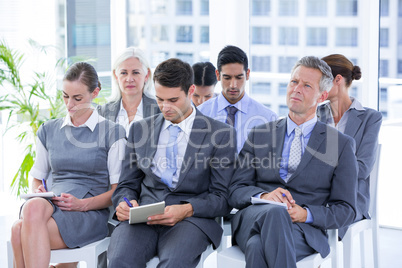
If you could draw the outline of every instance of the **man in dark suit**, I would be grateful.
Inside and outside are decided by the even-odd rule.
[[[222,228],[213,218],[225,215],[230,211],[227,201],[228,197],[228,187],[232,176],[236,149],[235,131],[232,127],[202,115],[191,103],[191,95],[194,91],[192,67],[178,59],[170,59],[157,66],[154,76],[156,99],[162,113],[135,123],[130,130],[120,181],[112,199],[113,203],[116,208],[116,216],[121,221],[113,233],[108,251],[109,267],[144,267],[151,258],[158,254],[161,267],[196,267],[202,253],[211,242],[217,248],[221,240]],[[129,225],[127,221],[129,217],[129,207],[124,200],[125,196],[133,206],[142,205],[165,201],[166,205],[164,214],[151,216],[147,223]]]
[[[332,85],[333,78],[329,66],[317,57],[304,57],[297,62],[292,71],[287,93],[287,102],[289,113],[287,118],[256,127],[250,134],[239,156],[238,163],[230,188],[229,204],[241,210],[233,217],[232,226],[234,241],[245,252],[247,267],[296,267],[296,262],[317,251],[324,257],[329,254],[330,249],[327,240],[326,229],[340,228],[353,222],[355,217],[357,169],[353,139],[318,121],[315,113],[317,104],[325,100]],[[271,204],[261,205],[252,205],[251,197],[285,203],[286,207]]]

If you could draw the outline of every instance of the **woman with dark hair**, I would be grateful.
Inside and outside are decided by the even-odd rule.
[[[197,106],[210,99],[216,96],[214,89],[217,82],[216,69],[211,62],[198,62],[192,66],[194,73],[194,78],[195,90],[192,96],[192,100],[195,106]]]
[[[42,184],[42,179],[47,178],[50,172],[53,179],[51,190],[58,196],[48,199],[39,197],[31,198],[22,206],[19,220],[13,225],[11,239],[14,257],[14,267],[48,267],[50,259],[50,249],[56,249],[81,247],[104,238],[108,233],[108,222],[109,212],[108,208],[111,204],[111,196],[117,185],[121,169],[121,160],[124,156],[126,142],[124,128],[98,115],[98,112],[91,107],[92,100],[97,97],[101,87],[95,70],[89,63],[79,62],[69,68],[63,79],[63,97],[68,113],[65,118],[51,120],[42,124],[38,131],[36,159],[30,174],[33,178],[32,185],[33,192],[40,193],[47,191],[45,183]],[[62,265],[63,267],[76,265],[76,263]]]
[[[317,110],[317,115],[319,120],[336,128],[341,132],[354,138],[356,143],[356,155],[359,169],[358,174],[357,208],[355,221],[370,217],[368,212],[370,200],[370,174],[376,159],[376,154],[379,132],[382,121],[382,117],[381,113],[373,109],[363,107],[361,103],[356,99],[349,96],[349,91],[353,80],[358,80],[362,77],[360,67],[355,65],[343,55],[337,54],[333,54],[322,58],[331,68],[334,79],[332,88],[329,93],[328,98],[329,102],[319,106]],[[339,230],[339,236],[342,238],[347,229]]]

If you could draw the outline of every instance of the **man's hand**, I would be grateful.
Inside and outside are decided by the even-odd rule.
[[[291,210],[290,208],[288,211],[288,212],[292,220],[292,222],[299,222],[303,223],[306,222],[307,218],[307,210],[296,204],[292,204]]]
[[[148,218],[150,220],[146,223],[151,225],[156,224],[171,226],[173,226],[177,223],[188,217],[191,217],[193,214],[193,208],[192,206],[189,202],[188,204],[176,205],[167,206],[165,209],[164,214],[160,214],[152,216]]]
[[[262,199],[274,201],[282,203],[286,203],[288,209],[291,209],[293,204],[295,204],[296,203],[289,191],[278,187],[278,188],[271,192],[262,194],[260,197]]]
[[[125,221],[129,220],[129,214],[130,208],[126,202],[124,201],[123,201],[119,203],[119,204],[116,208],[116,215],[118,220],[121,221]],[[130,203],[135,207],[139,206],[136,200],[131,200]]]

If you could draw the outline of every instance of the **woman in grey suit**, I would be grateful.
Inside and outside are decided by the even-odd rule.
[[[160,113],[160,111],[154,99],[150,97],[152,89],[152,72],[143,52],[139,49],[134,47],[129,47],[120,54],[115,61],[113,67],[112,82],[112,94],[110,102],[98,107],[99,114],[112,121],[121,124],[125,129],[128,136],[130,126],[135,122],[147,117]]]
[[[317,114],[319,120],[336,128],[341,132],[354,138],[356,145],[356,155],[359,169],[358,174],[357,208],[355,222],[364,218],[370,218],[368,211],[370,201],[369,191],[370,180],[370,173],[375,162],[376,151],[378,142],[378,135],[382,121],[382,117],[381,113],[373,109],[363,107],[357,99],[349,96],[349,90],[353,80],[359,80],[362,74],[359,66],[354,66],[353,63],[344,56],[339,54],[333,54],[322,58],[331,68],[334,79],[332,88],[328,97],[329,102],[318,107]],[[342,238],[344,233],[340,230],[339,234]]]
[[[124,156],[126,141],[123,127],[108,120],[99,115],[91,106],[92,100],[97,97],[101,87],[95,70],[89,63],[79,62],[70,67],[63,79],[63,97],[68,113],[65,118],[50,120],[41,125],[38,132],[36,159],[31,171],[33,192],[39,193],[47,191],[45,180],[51,172],[53,179],[51,189],[57,196],[50,199],[36,197],[28,200],[23,206],[20,213],[20,219],[13,225],[11,239],[14,257],[14,267],[35,267],[44,268],[49,266],[51,249],[57,249],[81,247],[104,238],[108,233],[108,222],[109,212],[108,208],[111,204],[111,196],[117,185],[121,169],[121,160]],[[73,267],[77,264],[63,264],[63,267]]]

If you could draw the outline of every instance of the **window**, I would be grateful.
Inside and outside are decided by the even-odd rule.
[[[380,41],[380,47],[388,47],[389,45],[389,29],[387,28],[381,28],[380,31],[379,35]]]
[[[278,91],[278,95],[281,96],[286,96],[287,92],[287,88],[288,84],[286,83],[279,83]]]
[[[208,45],[209,41],[209,26],[201,26],[200,29],[200,43],[207,43]]]
[[[156,25],[152,26],[152,41],[155,42],[167,42],[169,41],[168,34],[168,30],[167,26],[163,25]]]
[[[298,45],[298,38],[299,40],[298,32],[298,28],[296,27],[279,27],[279,37],[278,39],[279,45],[283,45],[296,46]]]
[[[307,46],[327,46],[327,29],[325,28],[307,28],[307,36],[306,38]]]
[[[200,3],[200,15],[204,16],[208,16],[209,14],[209,0],[201,0]]]
[[[380,3],[380,16],[384,17],[389,16],[389,0],[381,0]]]
[[[353,97],[358,99],[358,88],[353,86],[353,88],[352,86],[349,92],[349,96]]]
[[[261,72],[270,72],[271,70],[271,57],[269,56],[252,56],[252,71]]]
[[[397,1],[399,2],[398,5],[398,16],[401,17],[402,17],[402,0]]]
[[[168,59],[169,59],[169,52],[157,51],[156,51],[152,53],[151,60],[151,67],[153,68],[157,66],[160,63]]]
[[[192,0],[176,0],[176,15],[192,15]]]
[[[397,72],[398,74],[402,74],[402,60],[400,59],[399,59],[397,64],[398,64],[397,68]]]
[[[389,76],[388,67],[389,67],[388,60],[381,59],[380,61],[379,72],[379,76],[382,77],[387,77]]]
[[[261,44],[268,45],[271,43],[270,36],[270,32],[271,32],[269,27],[252,27],[252,44]]]
[[[193,54],[191,53],[186,53],[178,52],[177,54],[176,52],[176,57],[180,59],[185,62],[189,63],[191,66],[193,63]]]
[[[381,88],[380,89],[380,102],[387,102],[388,99],[387,88],[383,87]]]
[[[357,16],[358,5],[358,1],[356,0],[337,0],[336,7],[336,15],[339,16]]]
[[[166,15],[167,13],[167,5],[166,0],[152,0],[151,3],[151,10],[152,14],[159,15]]]
[[[271,83],[265,82],[258,82],[256,83],[252,83],[252,89],[251,87],[252,94],[269,95],[271,94]]]
[[[327,16],[327,0],[307,0],[306,13],[307,16]]]
[[[278,0],[279,10],[279,16],[297,16],[298,14],[298,1],[296,0],[280,0],[279,2]]]
[[[251,5],[252,15],[255,16],[269,16],[270,14],[270,0],[252,0]]]
[[[358,32],[357,28],[337,28],[336,31],[336,46],[350,46],[354,47],[358,46],[357,42],[358,36]]]
[[[191,26],[177,26],[176,38],[176,42],[183,43],[189,43],[193,42],[193,27]]]
[[[298,58],[299,57],[288,57],[280,56],[279,59],[278,72],[281,73],[290,73],[292,68],[293,68],[294,64],[297,62]]]
[[[289,109],[288,111],[288,106],[286,105],[279,105],[278,116],[279,117],[287,116]]]

